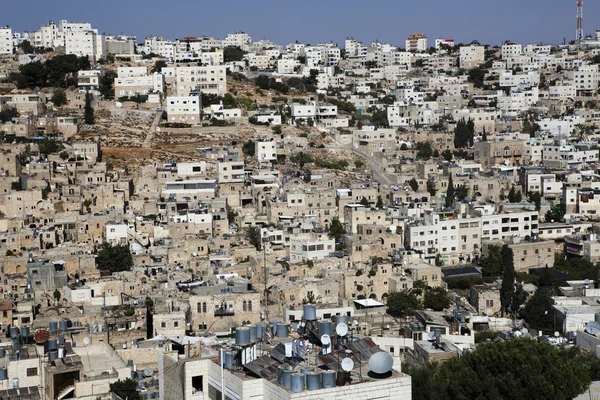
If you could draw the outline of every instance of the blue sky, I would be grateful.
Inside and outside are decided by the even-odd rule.
[[[432,0],[410,1],[372,0],[368,1],[346,0],[306,0],[300,2],[265,0],[172,1],[144,0],[67,0],[49,1],[32,0],[25,2],[5,2],[0,15],[0,26],[8,25],[18,31],[32,31],[51,20],[65,19],[80,22],[89,22],[101,32],[136,34],[140,42],[147,36],[152,35],[175,39],[180,37],[207,35],[222,39],[228,32],[241,31],[249,33],[254,40],[266,38],[282,45],[297,40],[305,43],[336,42],[342,45],[345,38],[351,36],[366,43],[376,40],[403,46],[407,35],[416,32],[424,33],[432,42],[437,37],[453,38],[458,42],[469,42],[475,39],[487,44],[500,44],[506,39],[521,43],[562,43],[563,39],[572,40],[575,34],[576,0],[506,0],[500,1],[478,0]],[[584,25],[586,34],[594,33],[599,26],[600,2],[586,0],[584,7]]]

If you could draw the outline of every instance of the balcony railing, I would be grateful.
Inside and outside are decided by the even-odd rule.
[[[214,316],[234,316],[235,313],[233,309],[232,309],[218,308],[220,309],[216,309],[214,313]]]

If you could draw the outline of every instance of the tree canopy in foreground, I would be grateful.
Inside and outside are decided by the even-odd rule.
[[[496,341],[479,345],[476,350],[460,358],[450,360],[440,365],[431,364],[421,367],[408,368],[407,372],[412,376],[412,394],[415,399],[524,399],[571,399],[584,392],[592,381],[598,379],[600,361],[593,355],[574,347],[568,350],[560,350],[549,344],[529,339],[516,339],[505,341]]]

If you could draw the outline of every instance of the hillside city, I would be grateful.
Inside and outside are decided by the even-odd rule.
[[[600,398],[600,32],[557,45],[506,42],[498,46],[411,34],[399,45],[346,39],[344,43],[281,44],[238,31],[221,38],[188,36],[175,40],[100,33],[91,23],[62,21],[26,33],[0,27],[0,399],[179,400],[254,399],[492,399],[505,398]]]

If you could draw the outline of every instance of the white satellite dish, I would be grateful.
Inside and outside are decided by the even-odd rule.
[[[321,343],[325,346],[329,345],[331,343],[331,339],[329,335],[327,334],[325,334],[321,336]]]
[[[341,362],[341,366],[343,370],[348,372],[353,370],[354,368],[354,364],[353,360],[349,357],[345,357]]]
[[[89,337],[84,337],[83,342],[85,346],[86,344],[86,346],[90,344],[90,340]]]
[[[368,364],[371,371],[377,374],[386,374],[392,369],[393,365],[393,357],[389,353],[385,352],[379,352],[372,355],[369,359]]]
[[[348,327],[346,323],[340,322],[336,327],[336,332],[338,336],[346,336],[348,332]]]

